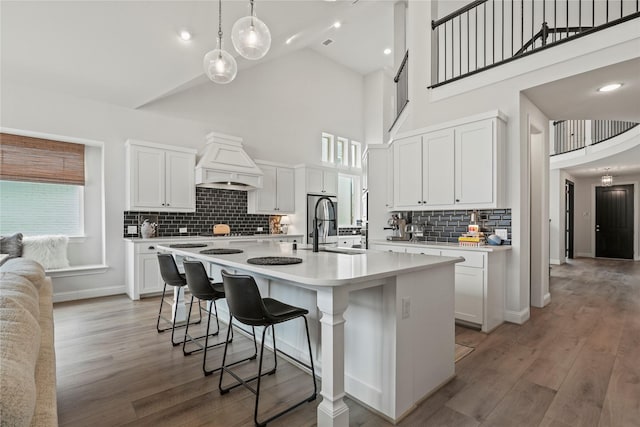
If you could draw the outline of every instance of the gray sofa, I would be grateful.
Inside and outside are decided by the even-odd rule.
[[[52,281],[46,277],[41,265],[33,260],[22,258],[13,258],[6,261],[0,268],[0,425],[13,427],[22,426],[57,426],[56,374],[52,295]]]

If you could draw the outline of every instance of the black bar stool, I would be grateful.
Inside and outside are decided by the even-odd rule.
[[[317,387],[307,319],[308,310],[286,304],[271,298],[262,298],[254,278],[248,275],[234,275],[222,270],[223,283],[230,314],[229,329],[227,333],[227,340],[231,332],[231,322],[234,318],[241,323],[254,327],[263,326],[258,372],[256,376],[243,379],[227,367],[231,365],[226,365],[227,345],[225,347],[219,384],[219,389],[222,394],[228,393],[231,389],[242,385],[256,395],[254,414],[254,421],[256,426],[264,426],[269,422],[289,412],[304,403],[314,401],[317,396]],[[310,366],[300,361],[296,360],[311,370],[311,375],[313,382],[313,393],[309,396],[264,421],[258,421],[258,411],[260,392],[261,376],[274,374],[277,367],[276,345],[274,325],[301,317],[304,321],[307,337],[310,361]],[[262,372],[265,337],[266,331],[270,326],[272,331],[275,366],[267,372]],[[239,382],[227,388],[222,387],[223,375],[226,371]],[[253,388],[248,383],[257,379],[257,388]]]
[[[185,275],[180,273],[172,255],[159,253],[158,258],[161,276],[164,282],[163,292],[158,315],[156,328],[159,333],[172,329],[171,340],[173,346],[183,344],[184,340],[177,342],[173,341],[176,327],[184,327],[188,324],[176,325],[177,310],[180,299],[180,292],[186,285],[186,280]],[[162,316],[162,310],[164,303],[167,285],[178,288],[177,297],[172,321]],[[159,325],[161,319],[172,326],[161,329]],[[202,319],[201,311],[200,313],[199,320],[193,324],[199,324]],[[184,291],[181,293],[184,295]]]
[[[186,276],[186,281],[191,293],[191,300],[183,344],[183,351],[184,355],[189,355],[204,350],[202,367],[205,377],[221,369],[221,367],[210,370],[206,368],[207,354],[208,349],[220,346],[227,343],[221,342],[208,346],[209,338],[218,335],[220,328],[217,310],[216,301],[225,297],[225,295],[223,283],[216,283],[208,277],[207,273],[202,263],[198,261],[188,261],[184,260],[183,264]],[[188,334],[190,316],[194,298],[198,298],[198,302],[199,310],[203,310],[208,313],[206,334],[198,337],[193,337]],[[211,316],[212,312],[211,307],[207,308],[202,308],[199,301],[211,301],[211,303],[216,320],[217,328],[214,333],[210,333]],[[253,331],[254,350],[254,354],[251,356],[233,363],[234,364],[257,358],[257,344],[255,338],[255,331]],[[187,351],[186,346],[187,340],[193,343],[198,347],[194,350]],[[227,335],[227,342],[233,341],[233,331],[231,331],[231,336]],[[204,338],[205,340],[204,346],[198,341]]]

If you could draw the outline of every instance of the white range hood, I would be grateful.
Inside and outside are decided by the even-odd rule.
[[[212,132],[206,135],[207,143],[197,162],[195,176],[197,186],[205,187],[242,190],[246,191],[263,187],[263,172],[246,153],[242,147],[242,138]]]

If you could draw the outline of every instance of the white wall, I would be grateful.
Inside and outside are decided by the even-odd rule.
[[[566,250],[565,231],[566,227],[565,212],[566,207],[565,200],[565,183],[567,179],[575,184],[576,179],[564,170],[555,169],[550,171],[549,178],[549,205],[550,231],[550,260],[551,264],[564,264],[566,260],[565,252]],[[578,220],[576,212],[575,199],[575,192],[574,194],[574,222]],[[575,255],[575,237],[574,235],[574,257]],[[576,189],[574,185],[574,193]]]
[[[432,2],[409,1],[407,26],[408,32],[407,44],[410,51],[409,74],[410,117],[403,123],[401,131],[407,131],[492,110],[499,109],[509,117],[506,135],[506,207],[512,208],[512,227],[513,247],[508,264],[507,281],[510,285],[507,289],[507,320],[519,322],[528,319],[529,305],[529,250],[528,185],[527,112],[522,109],[520,91],[548,82],[637,57],[637,44],[640,39],[640,30],[632,23],[628,22],[553,48],[435,89],[426,89],[431,81],[431,66],[429,53],[431,45],[430,20],[435,16]],[[540,124],[546,130],[547,122]]]
[[[318,163],[320,158],[320,133],[325,131],[363,141],[363,77],[311,51],[306,50],[240,73],[235,84],[220,86],[211,83],[193,89],[184,94],[169,98],[142,110],[134,110],[16,84],[3,76],[0,103],[2,108],[1,127],[100,141],[104,143],[105,185],[105,261],[109,268],[105,273],[53,279],[56,300],[89,297],[124,292],[125,270],[123,231],[123,213],[125,209],[125,141],[130,138],[201,149],[204,145],[205,135],[212,130],[244,137],[247,152],[256,158],[294,164],[305,162]],[[102,225],[94,222],[87,229],[87,244],[91,243],[91,261],[78,255],[83,248],[74,243],[69,253],[84,262],[94,262],[95,239]],[[197,121],[180,118],[194,113]],[[88,166],[99,160],[90,155]]]
[[[363,142],[364,132],[363,96],[364,80],[361,75],[344,67],[309,49],[304,49],[247,70],[240,70],[234,82],[225,86],[208,82],[147,106],[142,109],[173,117],[192,118],[207,125],[211,130],[242,137],[247,153],[255,158],[277,161],[288,164],[305,163],[320,163],[321,155],[320,137],[323,131]]]
[[[364,114],[364,141],[368,144],[378,144],[387,143],[389,139],[389,129],[395,117],[393,116],[395,109],[394,101],[395,85],[392,77],[387,70],[379,70],[368,74],[364,78],[363,110]]]

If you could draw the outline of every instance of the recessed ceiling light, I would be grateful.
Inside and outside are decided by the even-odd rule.
[[[387,49],[384,49],[383,53],[386,55],[389,55],[391,53],[391,49],[389,48],[385,48]]]
[[[180,39],[184,41],[188,41],[191,40],[192,36],[190,32],[186,30],[181,30],[179,34]]]
[[[340,28],[342,24],[341,23],[340,21],[336,21],[333,25],[333,27],[337,29],[338,28]]]
[[[612,83],[614,84],[609,84],[599,88],[598,91],[601,92],[608,92],[613,91],[620,88],[623,85],[620,83]]]

